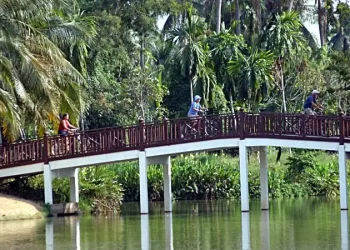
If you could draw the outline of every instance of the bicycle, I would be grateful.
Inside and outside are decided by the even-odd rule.
[[[191,118],[185,122],[185,123],[181,128],[181,138],[186,140],[187,139],[196,139],[198,135],[199,136],[201,135],[208,136],[212,136],[217,135],[219,131],[219,127],[217,123],[217,122],[214,121],[207,118],[207,111],[208,110],[204,109],[199,112],[200,116]],[[202,126],[202,122],[204,122],[204,126]],[[196,122],[194,121],[197,121],[195,125],[192,125]]]
[[[324,110],[318,110],[320,111],[314,113],[316,114],[312,116],[313,115],[306,116],[305,123],[305,135],[310,136],[332,136],[333,134],[332,130],[330,128],[330,122],[326,120],[320,120],[316,118],[324,115]]]

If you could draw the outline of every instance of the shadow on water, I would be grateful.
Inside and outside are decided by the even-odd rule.
[[[93,249],[103,250],[116,249],[140,249],[144,250],[155,249],[164,249],[168,250],[181,249],[199,249],[203,250],[220,249],[265,250],[274,249],[323,250],[334,249],[349,250],[348,212],[337,210],[340,209],[327,201],[295,201],[272,201],[270,211],[261,211],[258,204],[252,204],[250,213],[241,213],[239,203],[230,201],[210,202],[196,202],[174,203],[174,213],[163,214],[161,206],[153,207],[150,215],[138,215],[130,211],[125,215],[113,216],[109,215],[92,217],[88,216],[76,217],[52,218],[42,221],[0,222],[0,249],[12,250],[23,249],[42,249],[49,250],[74,249],[78,250]]]

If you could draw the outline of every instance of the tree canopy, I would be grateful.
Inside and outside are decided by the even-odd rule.
[[[233,112],[242,106],[248,111],[255,111],[263,107],[275,112],[300,112],[305,98],[314,89],[322,90],[321,101],[329,104],[327,112],[336,113],[338,109],[348,111],[349,69],[349,20],[350,6],[346,3],[316,1],[313,18],[319,25],[321,44],[317,46],[314,38],[303,24],[305,16],[311,17],[303,1],[295,1],[179,0],[106,0],[101,1],[79,0],[0,0],[0,48],[0,122],[7,140],[16,140],[23,131],[28,136],[39,136],[49,129],[57,129],[59,113],[69,112],[75,124],[82,120],[81,125],[88,129],[134,123],[141,118],[147,121],[153,121],[167,117],[184,116],[195,94],[203,96],[203,103],[217,112]],[[160,19],[165,21],[164,27],[157,27]]]

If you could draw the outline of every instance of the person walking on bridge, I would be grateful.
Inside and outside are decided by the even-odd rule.
[[[318,109],[323,110],[324,108],[323,106],[317,103],[318,95],[319,95],[319,91],[315,90],[314,89],[309,97],[305,100],[304,105],[304,113],[308,115],[315,115],[315,111],[313,110]]]

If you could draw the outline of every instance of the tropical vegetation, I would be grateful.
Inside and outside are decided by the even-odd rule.
[[[219,113],[233,112],[240,106],[249,111],[256,111],[262,107],[279,112],[299,112],[306,95],[314,88],[322,90],[322,101],[328,104],[328,112],[335,113],[340,109],[348,111],[348,86],[349,46],[348,37],[350,30],[348,16],[350,9],[349,4],[332,1],[317,1],[315,6],[307,6],[303,0],[275,1],[197,0],[193,1],[163,0],[132,1],[112,0],[101,1],[81,0],[0,0],[0,11],[2,15],[0,33],[1,58],[0,87],[0,119],[3,135],[9,141],[39,136],[49,129],[56,131],[59,113],[69,112],[74,123],[79,123],[83,129],[88,129],[134,123],[141,118],[149,122],[164,116],[175,117],[184,115],[194,94],[201,94],[205,105]],[[320,25],[318,40],[304,26],[306,20],[316,22]]]

